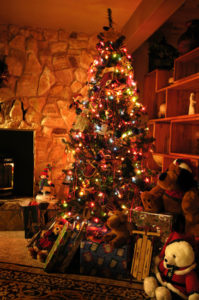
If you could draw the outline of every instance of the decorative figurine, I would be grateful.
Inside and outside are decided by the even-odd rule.
[[[190,99],[189,108],[188,114],[190,114],[188,115],[195,114],[195,106],[196,104],[195,95],[196,94],[192,93],[190,95],[189,101]]]
[[[166,103],[162,103],[159,108],[158,117],[159,118],[165,118],[166,112]]]

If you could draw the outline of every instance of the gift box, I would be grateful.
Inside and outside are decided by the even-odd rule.
[[[101,242],[97,243],[87,240],[81,242],[80,247],[80,273],[86,275],[96,276],[103,277],[118,279],[124,279],[129,277],[129,271],[130,249],[129,245],[125,245],[122,247],[117,249],[113,249],[109,244]]]
[[[52,247],[46,259],[44,266],[44,270],[47,272],[55,272],[59,266],[62,260],[63,260],[63,256],[65,252],[65,248],[70,237],[72,233],[71,229],[69,227],[67,222],[63,227]]]
[[[68,224],[65,224],[63,228],[49,253],[45,263],[44,270],[47,272],[54,272],[65,273],[76,253],[80,245],[81,240],[85,237],[85,232],[86,224],[82,223],[79,229],[74,225],[71,227],[68,226]]]
[[[24,206],[22,207],[23,211],[24,227],[25,235],[25,239],[29,239],[33,237],[39,230],[41,226],[40,212],[38,205],[27,205],[29,206]]]
[[[168,237],[172,230],[173,220],[173,216],[168,214],[163,214],[153,213],[142,211],[138,211],[133,209],[131,212],[130,217],[130,222],[132,222],[136,226],[138,230],[157,232],[160,234],[160,239],[162,243],[165,243],[166,238]]]
[[[80,245],[81,241],[85,238],[86,234],[86,230],[87,224],[83,222],[81,225],[81,227],[79,229],[75,228],[74,229],[72,232],[64,250],[62,262],[59,267],[58,270],[60,273],[64,273],[66,272],[74,257],[80,247]],[[74,264],[71,269],[72,271],[77,269],[77,266],[79,271],[79,266],[80,260],[78,256],[77,262],[76,260]],[[78,262],[78,267],[77,265]]]

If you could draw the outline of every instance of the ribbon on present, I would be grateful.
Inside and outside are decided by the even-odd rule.
[[[91,241],[95,243],[101,243],[103,239],[103,237],[107,232],[108,230],[104,224],[95,224],[91,223],[89,224],[88,224],[86,232],[86,239]]]

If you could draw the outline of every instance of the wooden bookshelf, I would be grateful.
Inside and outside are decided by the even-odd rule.
[[[155,138],[154,147],[154,152],[150,159],[154,160],[149,163],[155,169],[164,171],[173,160],[177,158],[184,158],[190,160],[194,168],[195,176],[199,175],[198,169],[199,163],[199,47],[190,52],[177,58],[174,63],[174,68],[173,72],[165,70],[155,70],[149,73],[145,76],[144,87],[144,104],[147,109],[149,117],[149,134]],[[195,114],[188,115],[190,93],[194,93],[196,102],[195,109]],[[160,118],[159,113],[160,104],[165,104],[165,114],[163,118]]]

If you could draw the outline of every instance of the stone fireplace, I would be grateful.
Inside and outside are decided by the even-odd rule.
[[[58,192],[63,178],[62,170],[66,168],[71,162],[71,154],[66,152],[65,146],[61,139],[65,138],[67,140],[69,131],[76,117],[74,108],[70,108],[74,95],[80,93],[84,96],[88,95],[86,85],[87,75],[87,71],[96,53],[95,47],[98,39],[94,36],[89,36],[83,33],[68,33],[61,29],[56,30],[22,27],[11,25],[0,25],[0,58],[4,58],[8,68],[8,80],[0,88],[0,136],[1,146],[7,138],[11,144],[9,149],[19,151],[21,155],[21,160],[16,164],[24,168],[23,174],[19,174],[18,185],[17,183],[16,192],[22,193],[22,185],[25,193],[26,186],[28,190],[26,192],[29,195],[37,193],[39,176],[48,163],[52,166],[52,180],[55,185],[56,192]],[[5,134],[10,134],[14,134],[13,138],[7,137],[5,139]],[[32,148],[29,152],[27,144],[30,144]],[[30,180],[30,183],[24,182],[25,179]],[[27,175],[27,170],[32,175]]]

